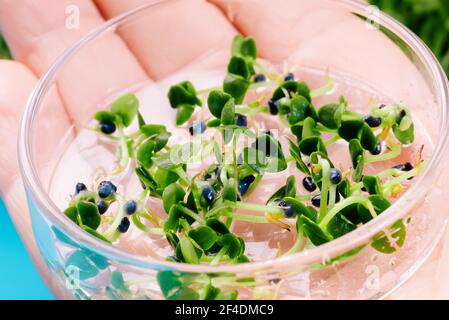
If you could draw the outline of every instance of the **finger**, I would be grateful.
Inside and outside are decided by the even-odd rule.
[[[23,62],[38,76],[42,74],[47,69],[61,53],[89,31],[102,25],[104,21],[94,4],[89,0],[44,0],[40,1],[28,0],[19,1],[9,0],[1,0],[0,5],[0,27],[9,45],[16,60]],[[59,91],[71,117],[79,123],[85,122],[92,114],[94,106],[98,105],[104,97],[125,87],[129,87],[148,80],[147,76],[135,58],[129,51],[125,43],[115,33],[111,32],[79,51],[73,59],[65,65],[57,80]],[[76,24],[77,9],[79,12],[79,25]]]
[[[426,83],[417,69],[390,38],[380,31],[374,28],[367,28],[366,22],[345,9],[336,2],[300,0],[285,0],[281,1],[259,0],[255,1],[227,0],[209,0],[219,7],[236,27],[246,35],[253,35],[256,39],[260,56],[266,58],[275,63],[287,62],[291,65],[299,67],[311,67],[347,75],[359,82],[365,82],[382,94],[393,97],[397,101],[413,106],[432,104],[432,95]],[[412,82],[402,80],[413,78]],[[423,108],[419,108],[418,112],[422,112]]]
[[[4,60],[0,60],[0,131],[4,135],[0,145],[2,151],[0,154],[0,163],[2,170],[0,170],[0,192],[6,192],[12,181],[17,180],[19,177],[17,154],[16,150],[19,120],[30,94],[37,81],[35,75],[25,66],[17,62]],[[39,126],[39,134],[49,139],[47,146],[53,146],[57,138],[63,136],[65,132],[70,125],[70,119],[62,107],[62,103],[54,89],[51,89],[46,102],[48,103],[47,110],[48,123],[52,126]],[[48,153],[48,150],[41,150],[42,153]]]
[[[26,103],[28,97],[37,80],[30,70],[19,63],[0,59],[0,130],[3,134],[0,147],[2,151],[0,154],[0,195],[4,200],[13,221],[17,230],[21,236],[22,240],[31,256],[34,263],[48,287],[55,293],[62,294],[59,286],[51,276],[41,256],[34,240],[26,201],[22,182],[18,174],[18,167],[16,147],[17,139],[16,139],[20,116]],[[48,139],[55,137],[64,132],[69,125],[69,120],[66,114],[61,112],[60,101],[54,90],[49,100],[50,104],[48,117],[50,122],[52,117],[56,117],[58,121],[53,121],[53,126],[46,129],[53,134],[47,134]],[[47,140],[50,145],[56,141]],[[46,133],[41,131],[42,135]]]
[[[117,30],[129,47],[142,64],[149,75],[154,79],[160,79],[169,75],[196,60],[201,59],[202,67],[216,65],[218,61],[223,67],[227,59],[221,55],[216,55],[224,52],[228,55],[230,44],[236,31],[217,8],[203,0],[178,1],[180,0],[159,4],[145,10],[140,18]],[[141,0],[125,1],[119,0],[94,0],[105,17],[111,18],[147,1]]]
[[[345,17],[340,14],[336,14],[335,8],[323,5],[323,2],[318,2],[306,0],[285,0],[281,1],[259,0],[208,0],[218,6],[229,20],[240,31],[244,34],[254,36],[257,41],[260,57],[269,59],[275,62],[280,62],[288,57],[298,46],[305,39],[316,36],[328,28],[332,28]],[[326,23],[317,23],[320,21],[326,21]]]

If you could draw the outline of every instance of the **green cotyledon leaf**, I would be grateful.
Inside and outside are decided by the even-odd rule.
[[[193,84],[189,81],[185,81],[178,84],[174,85],[169,89],[168,96],[171,107],[175,109],[183,105],[188,105],[192,107],[197,106],[202,106],[202,101],[197,97],[196,90]]]
[[[219,119],[221,119],[222,111],[226,104],[230,103],[231,100],[233,100],[232,96],[219,90],[214,90],[209,93],[207,102],[209,110],[213,116]]]
[[[144,125],[140,126],[140,131],[146,136],[150,138],[154,137],[162,133],[167,132],[166,126],[158,124],[142,124]]]
[[[265,169],[266,172],[275,173],[283,171],[287,169],[287,164],[284,157],[274,157],[270,156],[268,157],[267,158],[267,165]]]
[[[235,103],[239,104],[242,103],[247,92],[250,84],[249,80],[246,79],[239,75],[228,73],[224,80],[223,87],[224,92],[230,95],[235,99]]]
[[[140,146],[137,152],[137,159],[140,165],[146,169],[150,169],[152,167],[153,163],[153,155],[156,145],[156,144],[153,140],[149,140]]]
[[[77,208],[83,225],[87,226],[92,229],[95,230],[98,228],[101,222],[101,217],[97,206],[93,203],[85,201],[79,201],[77,204]]]
[[[291,103],[292,99],[289,97],[284,97],[277,101],[277,103],[278,111],[280,115],[288,115],[291,111]]]
[[[156,144],[155,147],[155,152],[158,152],[164,148],[167,144],[171,136],[171,133],[169,132],[162,132],[153,138]]]
[[[358,228],[357,227],[357,226],[348,221],[343,215],[339,214],[337,214],[329,223],[327,226],[327,231],[335,238],[341,237],[342,236]]]
[[[290,127],[290,129],[292,133],[297,139],[297,141],[301,141],[302,139],[302,134],[303,126],[298,124]]]
[[[189,121],[194,111],[194,107],[190,105],[185,104],[177,107],[176,118],[176,125],[179,126],[183,125],[184,124],[188,121]]]
[[[221,290],[220,289],[213,286],[210,283],[206,285],[204,289],[204,295],[203,293],[204,298],[202,299],[207,300],[214,300]]]
[[[339,136],[349,142],[353,139],[357,139],[359,138],[359,134],[362,129],[364,125],[364,123],[363,118],[355,118],[357,119],[343,120],[342,119],[341,124],[339,128],[338,127],[338,132]]]
[[[218,237],[215,231],[211,228],[207,226],[201,226],[194,229],[190,230],[188,234],[190,238],[194,240],[203,250],[207,250],[211,248],[215,243],[217,241]]]
[[[118,98],[114,101],[112,103],[110,107],[112,113],[117,117],[121,119],[121,123],[126,127],[128,127],[136,117],[138,111],[139,105],[139,101],[136,95],[132,93],[127,93]]]
[[[357,182],[361,180],[363,174],[363,170],[365,163],[365,157],[364,150],[360,143],[360,141],[356,139],[352,139],[349,143],[349,148],[352,164],[354,169],[353,176],[353,181]]]
[[[296,163],[296,167],[302,172],[308,175],[310,175],[310,171],[308,167],[303,160],[301,156],[300,150],[298,146],[292,141],[289,138],[290,155],[294,158]]]
[[[206,221],[206,225],[213,229],[213,230],[219,234],[224,234],[229,233],[229,230],[223,222],[216,218],[211,218],[213,219],[209,219]]]
[[[366,124],[365,123],[359,133],[359,139],[361,144],[364,149],[373,152],[375,151],[378,143],[378,140],[371,128]]]
[[[303,225],[301,229],[305,232],[304,233],[315,246],[318,246],[325,243],[330,241],[333,239],[331,235],[326,231],[322,229],[313,221],[307,217],[303,215],[297,217],[298,221],[296,222]]]
[[[362,180],[364,186],[369,194],[373,195],[380,194],[381,192],[381,182],[379,177],[375,176],[371,176],[365,175]]]
[[[342,118],[342,114],[344,110],[344,106],[341,104],[331,103],[333,104],[328,104],[321,107],[318,111],[318,117],[320,122],[326,127],[330,129],[337,129],[340,127]]]
[[[351,194],[351,187],[350,183],[348,179],[344,179],[337,187],[338,192],[345,198],[348,198]]]
[[[182,166],[182,159],[178,158],[174,153],[176,152],[174,151],[179,151],[181,149],[179,145],[175,145],[173,149],[163,154],[158,155],[154,160],[157,167],[166,170],[174,170]]]
[[[72,207],[67,208],[64,212],[65,215],[71,220],[75,223],[78,224],[78,209],[76,207],[72,206]]]
[[[344,216],[346,220],[352,223],[353,225],[357,225],[362,222],[358,208],[359,208],[359,204],[357,203],[355,203],[348,206],[347,206],[340,211],[340,215]]]
[[[401,125],[399,124],[394,124],[392,128],[395,136],[402,145],[411,144],[414,140],[415,139],[414,134],[414,124],[410,123],[407,129],[403,130],[401,130]],[[401,120],[404,121],[404,120],[405,119]]]
[[[231,51],[232,55],[238,57],[242,57],[246,59],[248,59],[255,60],[257,56],[257,48],[256,43],[253,37],[249,36],[248,37],[244,37],[241,35],[236,35],[233,40]]]
[[[167,233],[172,232],[170,233],[175,233],[178,231],[179,225],[179,220],[182,216],[183,214],[176,205],[173,205],[170,209],[168,215],[168,217],[164,224],[164,231]]]
[[[250,78],[251,74],[250,68],[249,68],[248,64],[245,59],[235,56],[233,57],[232,57],[228,65],[228,72],[231,74],[237,75],[242,77],[243,78],[248,80]]]
[[[255,171],[259,173],[270,172],[272,173],[277,172],[281,172],[287,168],[287,164],[283,155],[277,157],[268,155],[268,157],[262,150],[252,147],[250,148],[244,148],[242,151],[242,156],[244,163],[251,167]]]
[[[163,149],[167,144],[171,136],[171,133],[167,131],[167,129],[164,125],[154,124],[142,124],[140,127],[140,132],[155,142],[154,151],[155,152],[157,152]]]
[[[300,141],[299,146],[299,148],[302,154],[309,156],[313,153],[315,152],[319,152],[327,155],[327,151],[324,143],[321,137],[319,136],[312,136],[310,137],[304,138]]]
[[[173,249],[177,249],[176,248],[179,242],[179,239],[176,233],[171,232],[167,232],[166,235],[167,240],[170,245]]]
[[[136,167],[135,172],[139,179],[144,189],[147,189],[154,193],[158,194],[158,185],[154,178],[148,170],[141,166],[137,166],[139,167]]]
[[[170,170],[166,170],[161,168],[157,168],[157,169],[153,171],[153,177],[157,184],[159,188],[164,189],[169,185],[178,181],[179,179],[179,175],[175,172]]]
[[[308,117],[313,117],[314,113],[313,107],[308,99],[302,96],[298,95],[293,97],[290,101],[289,106],[289,111],[287,115],[287,118],[290,125],[295,125],[299,123]]]
[[[388,209],[391,205],[389,201],[387,199],[380,195],[371,195],[367,198],[371,203],[377,215],[381,214],[383,212]],[[359,204],[357,209],[359,214],[360,219],[362,223],[366,223],[370,221],[374,218],[370,211],[364,206],[365,205]]]
[[[238,197],[238,194],[236,186],[235,181],[232,177],[231,179],[229,179],[223,188],[222,195],[223,200],[225,200],[233,202],[237,201]]]
[[[280,142],[274,137],[270,133],[265,133],[257,137],[256,141],[252,145],[252,149],[256,149],[259,156],[260,152],[265,156],[265,166],[262,171],[269,172],[280,172],[286,169],[287,165],[283,151]]]
[[[212,128],[216,128],[220,126],[221,124],[221,120],[219,119],[213,119],[207,122],[207,127]],[[221,115],[220,116],[221,118]]]
[[[186,237],[182,237],[184,238],[181,238],[178,245],[179,245],[183,257],[185,262],[192,264],[197,264],[199,263],[199,259],[198,254],[195,247],[192,243],[190,239]]]
[[[107,111],[100,111],[96,113],[94,117],[95,119],[96,120],[101,123],[111,121],[111,122],[115,122],[116,120],[117,119],[115,114],[111,112]]]
[[[3,36],[0,33],[0,58],[3,59],[11,59],[13,58],[10,50]]]
[[[183,201],[186,194],[183,188],[177,183],[172,183],[165,188],[162,194],[163,207],[166,212],[169,213],[172,206],[178,204],[178,203]]]
[[[248,165],[254,170],[259,173],[265,172],[264,171],[267,166],[267,159],[263,151],[255,149],[256,148],[249,148],[245,147],[242,151],[242,159],[244,163]]]
[[[226,249],[226,254],[232,259],[236,258],[243,254],[242,249],[242,243],[237,236],[234,235],[230,233],[228,233],[219,237],[217,243],[221,246]],[[244,251],[244,246],[243,249]]]
[[[188,209],[196,213],[200,212],[199,211],[199,206],[201,201],[200,198],[199,191],[197,187],[194,187],[189,193],[187,197],[186,206]],[[190,219],[185,219],[188,220],[190,223]],[[198,205],[197,203],[198,201]]]
[[[137,115],[138,119],[138,123],[139,129],[140,129],[147,124],[146,123],[146,122],[143,116],[139,111]]]
[[[317,127],[316,121],[311,117],[307,117],[304,121],[303,123],[302,132],[302,139],[304,139],[312,137],[318,137],[320,136],[320,132]]]
[[[298,96],[294,96],[291,100],[291,107],[293,111],[296,108],[302,109],[304,112],[304,116],[305,118],[310,117],[316,121],[318,120],[318,115],[316,110],[311,101],[306,97],[302,95],[296,95]]]
[[[195,251],[198,261],[198,262],[203,253],[203,251],[198,248],[188,237],[184,237],[186,240],[183,246],[185,251],[188,256],[187,260],[183,254],[183,250],[181,246],[181,243],[183,238],[181,238],[175,250],[175,255],[177,259],[182,262],[187,263],[193,263],[187,261],[195,261],[196,258],[192,255]],[[193,248],[194,250],[193,251],[189,248]]]
[[[221,121],[222,125],[226,126],[227,125],[234,125],[236,120],[235,113],[235,106],[232,100],[229,101],[229,102],[225,104],[222,110],[221,115]]]

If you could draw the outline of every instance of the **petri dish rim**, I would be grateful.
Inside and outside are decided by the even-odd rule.
[[[441,113],[439,127],[440,137],[435,147],[435,151],[426,168],[411,187],[382,215],[347,235],[315,248],[286,257],[282,257],[265,261],[248,263],[241,265],[225,265],[211,266],[183,264],[163,261],[126,252],[104,242],[81,230],[66,217],[61,212],[45,191],[39,181],[36,169],[33,164],[32,153],[32,133],[33,123],[43,98],[51,86],[60,69],[82,48],[104,34],[111,31],[145,10],[174,0],[152,0],[112,19],[89,33],[65,51],[41,77],[29,98],[21,121],[18,140],[18,147],[19,165],[24,184],[27,191],[47,220],[60,228],[83,246],[95,251],[119,262],[146,269],[168,269],[184,272],[197,272],[201,273],[220,272],[228,272],[236,274],[258,272],[286,268],[290,265],[301,266],[305,267],[318,261],[322,261],[324,257],[336,255],[366,242],[377,233],[395,222],[411,210],[418,200],[423,198],[429,189],[422,186],[430,186],[436,176],[449,141],[449,130],[447,121],[449,97],[447,79],[442,67],[428,47],[411,31],[393,18],[380,11],[378,18],[382,25],[406,43],[419,59],[422,65],[431,75]],[[363,16],[366,11],[367,5],[355,0],[333,0],[332,4],[336,3],[351,12]]]

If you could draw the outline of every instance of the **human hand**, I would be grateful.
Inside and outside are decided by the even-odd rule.
[[[389,66],[366,65],[366,60],[387,61],[381,57],[399,56],[393,65],[404,78],[416,76],[416,70],[400,57],[394,46],[373,33],[372,40],[373,47],[380,46],[382,50],[374,51],[369,48],[355,45],[367,34],[359,29],[360,21],[344,12],[336,13],[333,7],[324,8],[311,0],[260,1],[214,0],[209,2],[202,0],[184,0],[171,2],[154,11],[153,15],[121,32],[110,36],[80,57],[76,65],[58,80],[58,90],[53,92],[54,111],[50,116],[59,119],[44,138],[51,145],[59,139],[73,123],[82,124],[93,114],[92,106],[97,105],[106,94],[138,82],[149,81],[158,81],[189,65],[214,47],[227,54],[230,43],[237,30],[245,34],[251,34],[256,38],[261,56],[269,61],[278,62],[287,59],[310,65],[331,65],[339,70],[360,69],[360,75],[370,80],[374,86],[385,90],[402,101],[417,96],[413,89],[386,76]],[[0,156],[0,191],[10,214],[29,252],[47,284],[60,297],[64,297],[47,269],[34,242],[25,197],[16,159],[16,139],[19,119],[29,95],[38,78],[51,64],[58,55],[90,30],[101,25],[106,20],[147,1],[139,0],[43,0],[38,2],[31,0],[0,0],[0,26],[17,62],[0,61],[0,132],[7,133],[9,139],[2,139],[2,152]],[[79,31],[65,28],[65,10],[71,4],[80,8],[81,23]],[[225,67],[226,60],[219,54],[191,65],[192,70]],[[361,58],[349,61],[341,58],[347,45],[357,50]],[[100,60],[102,64],[101,71],[94,74],[88,72]],[[428,92],[422,92],[414,103],[428,100]],[[336,38],[341,44],[341,52],[335,50]],[[332,49],[333,54],[316,55]]]

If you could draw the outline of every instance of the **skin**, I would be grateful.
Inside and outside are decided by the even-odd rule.
[[[305,62],[309,64],[329,64],[346,71],[360,65],[360,75],[368,78],[374,87],[388,88],[390,94],[405,102],[413,91],[413,104],[423,104],[429,102],[429,92],[417,81],[420,90],[386,76],[393,65],[396,73],[408,78],[416,78],[416,71],[394,46],[376,33],[368,35],[359,28],[354,17],[306,0],[294,0],[276,1],[190,0],[172,2],[160,7],[149,14],[149,18],[122,29],[117,34],[109,36],[83,52],[74,64],[59,78],[57,90],[53,90],[49,103],[55,111],[50,113],[48,121],[53,127],[41,129],[43,137],[51,145],[56,142],[72,124],[83,124],[89,119],[94,111],[91,106],[97,105],[103,97],[117,89],[139,82],[160,80],[187,66],[192,70],[202,70],[223,65],[232,37],[238,32],[254,35],[262,58],[273,61],[291,60]],[[0,0],[0,30],[7,40],[16,61],[0,60],[0,130],[7,138],[1,140],[0,167],[0,191],[13,221],[35,264],[49,287],[58,294],[59,288],[52,280],[34,242],[24,192],[17,165],[16,142],[19,120],[28,97],[37,80],[59,54],[88,31],[101,25],[106,20],[144,2],[140,0],[40,0],[38,6],[34,0]],[[444,282],[444,267],[449,261],[449,247],[440,245],[430,261],[409,283],[415,290],[399,290],[395,297],[414,298],[417,292],[424,297],[447,297],[449,285]],[[65,9],[70,3],[80,7],[82,21],[80,30],[69,30],[64,27]],[[343,51],[334,40],[350,33],[342,47],[353,46],[355,59],[346,59]],[[381,68],[376,63],[367,68],[365,62],[366,57],[383,62]],[[317,57],[316,52],[324,51],[333,46],[337,48],[332,55],[327,54]],[[103,68],[96,67],[97,72],[92,75],[89,68],[101,59]],[[208,51],[210,47],[219,48],[218,53],[202,58]],[[356,46],[364,38],[372,46]],[[393,62],[382,57],[397,57]],[[177,19],[167,19],[168,13]]]

